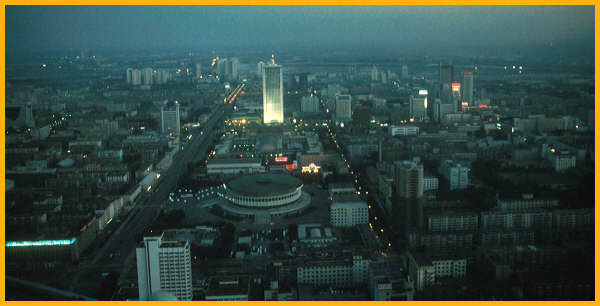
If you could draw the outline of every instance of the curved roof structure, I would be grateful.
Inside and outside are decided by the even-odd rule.
[[[233,179],[226,184],[227,188],[231,189],[235,192],[241,195],[252,196],[274,196],[276,195],[290,193],[303,186],[302,181],[294,177],[285,174],[265,173],[261,173],[257,174],[253,174],[239,177]]]

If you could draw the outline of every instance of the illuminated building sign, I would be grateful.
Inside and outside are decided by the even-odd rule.
[[[40,246],[52,246],[65,245],[69,245],[73,244],[76,240],[76,238],[72,238],[71,240],[56,240],[34,241],[18,241],[8,242],[4,245],[7,247],[19,247]]]
[[[462,102],[462,110],[466,110],[464,109],[468,108],[468,102]]]
[[[426,90],[419,90],[419,95],[428,95],[428,91]]]
[[[285,166],[287,170],[293,170],[295,168],[293,164],[286,164]]]
[[[275,161],[278,162],[287,162],[288,160],[288,158],[286,157],[275,157]]]
[[[314,163],[311,163],[307,166],[302,167],[302,171],[303,173],[312,172],[314,173],[319,172],[320,166],[315,165]]]
[[[460,90],[461,84],[459,83],[452,83],[452,91],[455,92],[460,92]]]

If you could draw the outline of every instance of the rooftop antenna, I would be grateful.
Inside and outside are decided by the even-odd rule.
[[[272,64],[275,65],[275,62],[274,55],[272,52]]]

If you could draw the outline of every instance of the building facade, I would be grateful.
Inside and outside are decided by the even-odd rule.
[[[137,267],[139,292],[139,300],[142,301],[148,300],[155,292],[162,291],[171,293],[181,301],[191,301],[193,296],[192,287],[192,277],[190,245],[188,241],[167,238],[162,235],[154,237],[145,237],[141,247],[136,248]]]
[[[268,66],[264,66],[262,74],[263,80],[263,123],[272,123],[283,124],[283,85],[282,66],[273,64]]]

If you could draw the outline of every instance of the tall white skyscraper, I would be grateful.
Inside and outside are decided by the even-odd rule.
[[[410,96],[409,115],[410,118],[416,121],[422,121],[426,120],[427,114],[427,100],[428,90],[419,90],[417,95],[413,94]]]
[[[463,102],[468,102],[469,107],[474,105],[473,92],[473,72],[471,71],[465,71],[464,73],[463,88],[462,98]]]
[[[138,277],[139,297],[139,301],[146,301],[155,293],[161,291],[171,293],[180,301],[191,301],[193,296],[192,283],[191,255],[189,242],[178,239],[164,237],[162,233],[159,237],[144,237],[143,245],[136,248],[137,268]]]
[[[267,66],[264,66],[263,71],[263,123],[283,123],[283,86],[282,67],[273,63]]]
[[[164,107],[161,111],[161,130],[162,134],[169,135],[169,134],[176,135],[180,135],[180,117],[179,104],[176,100],[174,110],[165,110]]]
[[[200,62],[197,62],[196,65],[196,78],[200,78],[202,76],[202,72],[201,67],[202,67]]]

